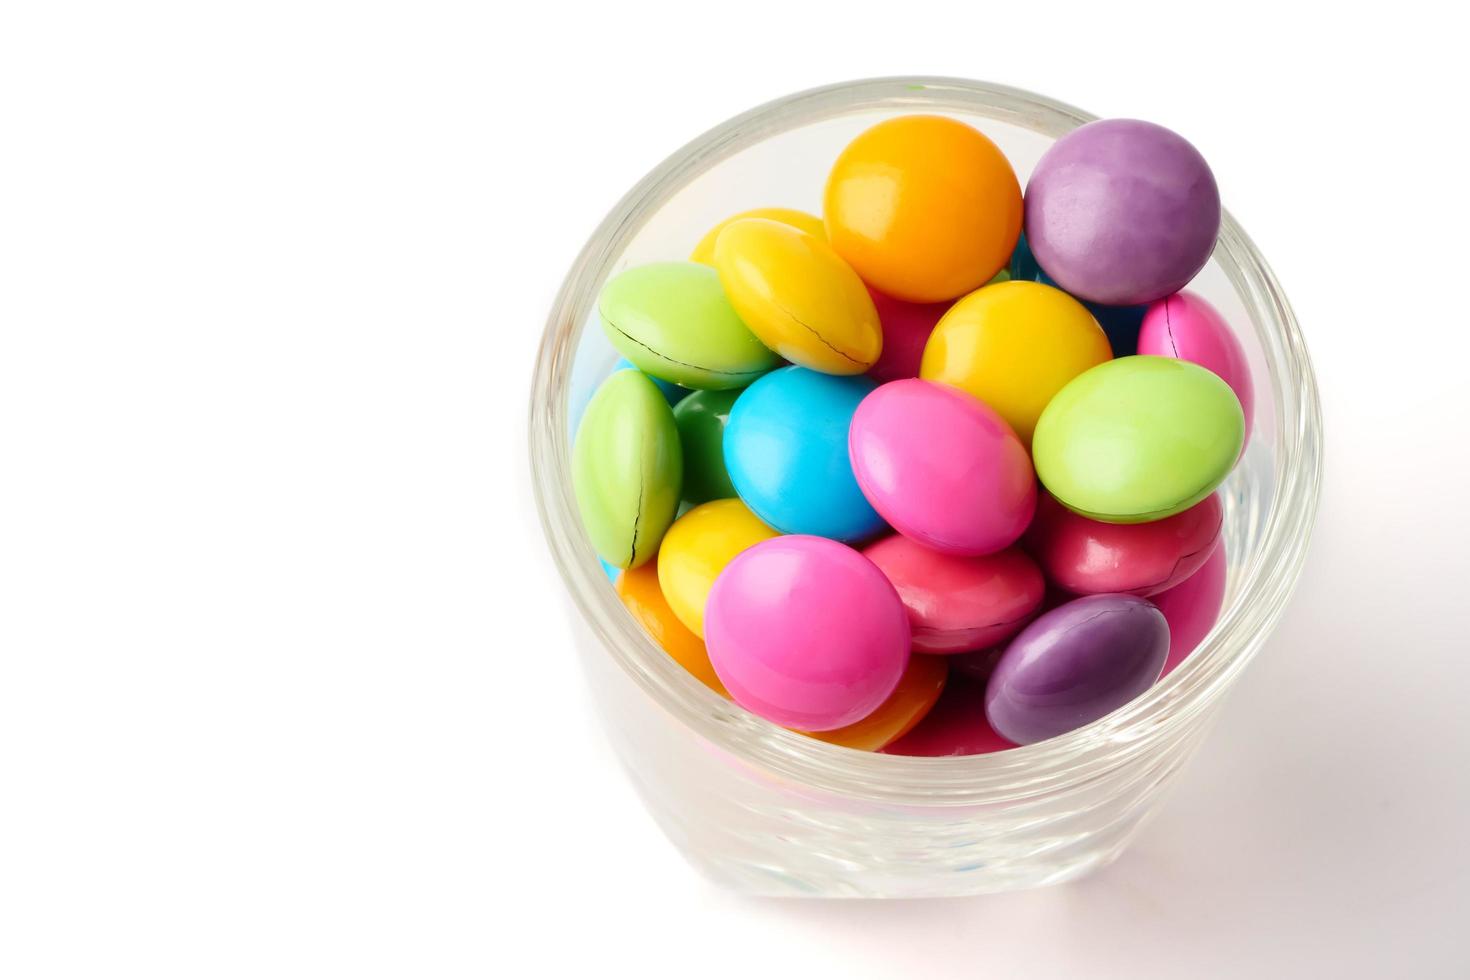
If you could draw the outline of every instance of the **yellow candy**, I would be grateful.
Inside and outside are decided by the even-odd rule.
[[[665,535],[659,549],[658,578],[665,599],[677,618],[693,633],[702,639],[706,600],[716,578],[726,565],[745,549],[761,541],[778,536],[778,532],[763,523],[739,499],[721,499],[694,507],[677,520]]]
[[[1111,359],[1112,353],[1107,337],[1090,312],[1081,303],[1059,289],[1033,281],[1009,281],[985,286],[959,300],[940,320],[926,344],[919,377],[960,388],[983,400],[1007,421],[1029,449],[1035,425],[1049,401],[1070,380],[1090,368]]]
[[[690,261],[710,265],[714,264],[715,243],[721,232],[732,222],[747,218],[764,218],[797,228],[825,241],[826,237],[825,228],[821,218],[795,209],[772,207],[745,211],[727,218],[709,230],[696,246],[689,256]]]
[[[789,361],[827,374],[854,375],[868,371],[882,351],[882,335],[878,315],[865,285],[849,265],[820,238],[790,226],[763,218],[746,218],[729,223],[716,241],[714,263],[727,297],[741,319],[766,346]]]

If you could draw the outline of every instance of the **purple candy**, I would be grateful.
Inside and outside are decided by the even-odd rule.
[[[1116,119],[1089,123],[1060,138],[1041,159],[1027,185],[1025,196],[1025,234],[1039,266],[1065,290],[1082,299],[1113,306],[1145,304],[1181,290],[1208,261],[1218,234],[1222,211],[1217,185],[1205,160],[1191,144],[1168,129],[1140,120]]]
[[[985,711],[994,730],[1017,744],[1031,744],[1079,728],[1119,708],[1149,688],[1160,675],[1169,650],[1169,627],[1161,611],[1147,600],[1124,594],[1101,594],[1076,599],[1041,615],[1012,639],[993,671],[986,690]]]

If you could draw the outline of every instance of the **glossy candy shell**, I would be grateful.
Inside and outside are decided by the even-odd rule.
[[[956,555],[983,555],[1002,550],[1018,539],[1030,521],[1036,504],[1036,482],[1027,452],[1008,425],[984,403],[961,390],[918,379],[906,379],[885,384],[864,399],[853,417],[849,439],[853,470],[865,496],[881,516],[896,529],[930,548]]]
[[[894,299],[873,289],[869,291],[878,314],[883,336],[882,352],[877,361],[868,372],[868,376],[880,383],[919,376],[925,346],[935,326],[949,308],[949,303],[916,304]]]
[[[1139,352],[1138,345],[1139,336],[1148,305],[1112,306],[1079,299],[1095,318],[1107,337],[1114,357],[1129,356]],[[1031,251],[1025,234],[1023,233],[1011,258],[1008,270],[1010,279],[1034,281],[1060,288],[1055,281],[1042,270]]]
[[[833,540],[808,536],[782,536],[756,544],[736,557],[719,576],[710,594],[705,616],[707,646],[716,672],[737,704],[776,724],[808,732],[827,731],[854,724],[878,709],[894,692],[910,658],[908,618],[897,595],[880,570],[858,552]]]
[[[997,663],[986,688],[986,715],[995,731],[1018,744],[1030,744],[1065,733],[1102,718],[1144,692],[1159,676],[1169,649],[1169,629],[1163,614],[1145,599],[1121,594],[1082,597],[1041,615],[1013,639]]]
[[[657,565],[655,560],[631,570],[621,572],[616,582],[616,590],[624,605],[655,642],[692,675],[720,695],[728,698],[728,693],[714,672],[703,641],[687,629],[674,614],[664,597],[659,581]]]
[[[1048,494],[1043,494],[1034,520],[1025,537],[1025,546],[1054,585],[1076,594],[1126,593],[1148,597],[1172,588],[1197,572],[1217,546],[1223,525],[1223,508],[1218,494],[1213,494],[1186,510],[1158,521],[1134,524],[1115,524],[1093,520],[1068,510]]]
[[[721,391],[701,391],[690,394],[675,407],[674,416],[681,440],[684,462],[683,499],[692,504],[737,496],[724,462],[723,435],[731,410],[740,392],[736,390]]]
[[[902,535],[894,535],[868,546],[863,553],[881,569],[895,588],[908,611],[914,652],[941,654],[957,654],[989,647],[1005,641],[1020,630],[1041,605],[1046,584],[1034,561],[1015,547],[989,556],[963,557],[935,552]]]
[[[572,465],[573,488],[588,536],[601,558],[617,568],[637,567],[655,554],[665,531],[673,521],[679,503],[683,469],[682,453],[673,414],[665,398],[649,378],[636,371],[619,371],[611,375],[598,389],[583,416],[574,442]]]
[[[665,535],[659,552],[658,573],[665,598],[679,620],[696,636],[703,637],[705,604],[713,582],[734,557],[752,545],[775,536],[776,532],[763,523],[737,498],[713,501],[694,507],[676,520]]]
[[[925,718],[906,735],[884,749],[885,754],[924,757],[939,757],[987,754],[1017,747],[1014,743],[996,733],[987,720],[984,708],[985,684],[963,676],[954,676],[953,671],[944,692]]]
[[[824,224],[820,217],[794,209],[774,207],[753,209],[736,214],[720,222],[708,231],[688,257],[691,261],[713,266],[714,262],[715,244],[721,232],[731,223],[747,218],[762,218],[785,224],[824,240],[826,236]]]
[[[900,738],[920,723],[939,699],[946,685],[949,672],[946,658],[914,655],[892,695],[870,715],[850,725],[827,732],[807,732],[810,736],[829,743],[865,751],[878,751]]]
[[[1202,366],[1219,376],[1231,387],[1240,402],[1244,418],[1245,438],[1248,443],[1253,422],[1254,402],[1254,387],[1246,354],[1239,340],[1221,314],[1202,297],[1186,291],[1165,298],[1150,305],[1143,319],[1138,342],[1138,353],[1179,358]]]
[[[1218,619],[1224,600],[1227,572],[1227,554],[1222,542],[1213,552],[1201,568],[1184,581],[1153,599],[1170,625],[1170,649],[1163,671],[1166,676],[1192,653],[1213,627]]]
[[[1210,168],[1196,149],[1183,138],[1161,126],[1137,120],[1111,119],[1086,124],[1057,140],[1040,159],[1028,183],[1025,198],[1025,225],[1028,242],[1041,267],[1067,292],[1090,301],[1117,306],[1146,304],[1182,289],[1207,262],[1215,245],[1221,218],[1220,196]]]
[[[863,377],[837,377],[793,366],[776,370],[756,382],[737,399],[725,429],[724,448],[727,471],[739,495],[764,522],[783,533],[818,535],[846,541],[862,540],[877,534],[886,526],[859,489],[848,454],[848,435],[852,417],[862,399],[875,388],[872,382]]]
[[[1187,509],[1212,493],[1233,467],[1243,443],[1243,415],[1231,387],[1208,370],[1178,359],[1139,355],[1107,362],[1073,379],[1048,405],[1037,426],[1033,447],[1036,470],[1044,486],[1068,508],[1089,517],[1117,524],[1157,520]]]
[[[738,315],[765,345],[790,362],[830,374],[864,374],[878,360],[883,340],[876,309],[861,279],[822,239],[776,221],[749,217],[730,223],[721,233],[715,245],[715,265],[725,292]]]
[[[924,353],[919,377],[957,387],[984,401],[1010,425],[1025,446],[1029,446],[1037,420],[1053,396],[1077,375],[1113,357],[1107,338],[1091,314],[1079,302],[1058,289],[1035,282],[1010,281],[984,287],[954,304],[934,329]]]
[[[599,311],[604,330],[613,346],[635,366],[650,375],[694,389],[727,389],[743,387],[778,364],[778,358],[755,337],[734,311],[712,267],[688,262],[662,262],[632,267],[611,278],[599,296]]]
[[[1021,230],[1023,205],[1019,183],[1006,157],[995,144],[973,127],[946,117],[916,114],[885,120],[863,132],[842,151],[829,174],[824,196],[824,217],[830,243],[870,286],[906,302],[928,303],[952,299],[981,286],[1006,265]]]

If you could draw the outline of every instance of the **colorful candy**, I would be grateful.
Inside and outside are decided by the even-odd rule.
[[[1066,291],[1083,299],[1116,306],[1146,304],[1182,289],[1209,260],[1221,222],[1220,197],[1210,168],[1194,147],[1169,129],[1139,120],[1111,119],[1086,124],[1057,140],[1037,164],[1025,191],[1025,223],[1028,241],[1041,267]]]
[[[824,196],[824,216],[830,244],[872,287],[900,300],[922,304],[952,299],[983,285],[1007,264],[1022,227],[1021,188],[1008,161],[995,144],[973,127],[943,116],[911,115],[883,121],[858,136],[841,152],[829,175]]]
[[[1036,503],[1036,480],[1025,450],[1010,427],[987,405],[963,391],[918,379],[906,379],[885,384],[864,398],[852,419],[849,440],[852,465],[859,487],[877,512],[897,530],[933,549],[956,555],[985,555],[1006,548],[1020,537],[1031,519]]]
[[[683,464],[680,444],[671,409],[660,390],[641,371],[615,371],[596,392],[583,417],[573,446],[572,473],[574,492],[592,545],[603,560],[618,568],[635,568],[654,555],[679,506]]]
[[[826,181],[823,218],[783,207],[741,211],[708,230],[686,260],[622,269],[598,298],[603,331],[624,358],[587,406],[573,446],[572,482],[587,532],[622,602],[658,645],[708,687],[765,720],[838,747],[919,756],[987,753],[1060,736],[1120,708],[1189,656],[1218,618],[1227,581],[1220,485],[1238,460],[1253,417],[1254,388],[1243,346],[1213,306],[1181,288],[1210,257],[1221,217],[1213,177],[1193,147],[1166,129],[1125,119],[1087,125],[1056,142],[1033,173],[1024,202],[1011,165],[980,131],[946,116],[894,117],[863,132],[841,152]]]
[[[1223,524],[1223,509],[1218,494],[1212,494],[1188,509],[1161,520],[1135,524],[1115,524],[1093,520],[1066,509],[1048,494],[1043,494],[1036,517],[1026,534],[1025,546],[1053,584],[1074,594],[1126,593],[1148,597],[1172,588],[1196,573],[1217,546]]]
[[[629,268],[608,281],[599,298],[599,314],[606,334],[613,346],[639,369],[652,376],[690,388],[723,389],[743,387],[779,363],[777,356],[760,342],[734,311],[713,268],[691,262],[663,262]]]
[[[731,223],[721,232],[715,245],[714,264],[728,299],[742,320],[766,346],[790,362],[832,375],[864,374],[878,359],[882,345],[882,334],[874,305],[860,277],[820,238],[780,222],[748,217]]]
[[[728,697],[728,693],[714,672],[704,642],[680,622],[666,601],[660,585],[658,568],[656,560],[619,574],[614,587],[624,605],[657,644],[699,681],[721,696]]]
[[[1036,429],[1032,455],[1041,483],[1067,508],[1101,521],[1132,523],[1157,520],[1185,510],[1209,495],[1230,472],[1241,451],[1244,421],[1239,402],[1227,384],[1211,372],[1186,361],[1139,355],[1102,363],[1074,379],[1053,398],[1044,411]]]
[[[776,536],[777,532],[763,523],[738,498],[713,501],[694,507],[676,520],[664,536],[658,557],[659,581],[669,605],[680,621],[696,636],[703,638],[705,604],[714,581],[734,557],[756,543]]]
[[[1028,448],[1038,419],[1054,395],[1079,374],[1112,358],[1107,338],[1090,313],[1077,301],[1060,290],[1034,282],[1012,281],[986,286],[955,304],[936,325],[924,352],[920,378],[956,386],[983,401],[1003,417]]]
[[[740,497],[761,520],[783,533],[819,535],[845,541],[858,541],[874,536],[885,527],[882,519],[865,498],[854,475],[848,451],[848,431],[857,406],[875,387],[867,378],[833,376],[794,366],[776,370],[757,381],[737,399],[725,431],[724,445],[727,470]]]
[[[693,504],[737,496],[724,462],[723,437],[730,413],[740,392],[735,390],[695,392],[682,399],[674,408],[674,417],[682,445],[684,463],[683,500]]]
[[[1141,694],[1158,679],[1169,650],[1169,629],[1163,614],[1149,601],[1129,595],[1099,595],[1080,598],[1039,616],[1016,636],[999,659],[986,687],[985,714],[995,731],[1018,744],[1029,744],[1059,735],[1099,719]]]
[[[805,731],[827,731],[851,725],[872,714],[895,690],[911,656],[908,617],[894,589],[878,568],[853,549],[830,539],[804,535],[776,537],[750,547],[733,559],[714,583],[705,612],[705,637],[712,665],[736,703],[777,724]]]
[[[1203,298],[1188,292],[1181,292],[1150,304],[1143,319],[1138,341],[1138,353],[1179,358],[1205,367],[1226,382],[1235,393],[1242,409],[1246,442],[1250,438],[1254,409],[1254,387],[1246,355],[1240,342],[1218,311]]]
[[[893,535],[869,546],[862,552],[890,579],[909,613],[913,650],[925,653],[954,654],[980,650],[1008,640],[1035,614],[1042,601],[1046,584],[1036,564],[1017,548],[979,557],[964,557],[935,552],[902,535]]]

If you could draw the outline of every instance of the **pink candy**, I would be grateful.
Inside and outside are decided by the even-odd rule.
[[[1170,647],[1162,674],[1166,675],[1178,666],[1198,645],[1215,625],[1222,607],[1225,590],[1227,564],[1224,543],[1217,546],[1199,570],[1179,585],[1154,597],[1153,601],[1164,615],[1170,630]]]
[[[761,542],[742,552],[725,567],[710,590],[705,612],[705,638],[712,667],[737,704],[777,724],[806,731],[827,731],[849,725],[870,715],[895,689],[910,657],[910,628],[907,614],[894,588],[875,565],[852,548],[830,539],[804,535],[786,535]]]
[[[907,379],[886,383],[863,399],[853,418],[849,435],[849,449],[854,473],[862,492],[879,515],[900,532],[933,549],[956,555],[983,555],[999,551],[1016,541],[1029,524],[1036,506],[1036,480],[1029,455],[1009,426],[991,408],[967,393],[930,381]]]

